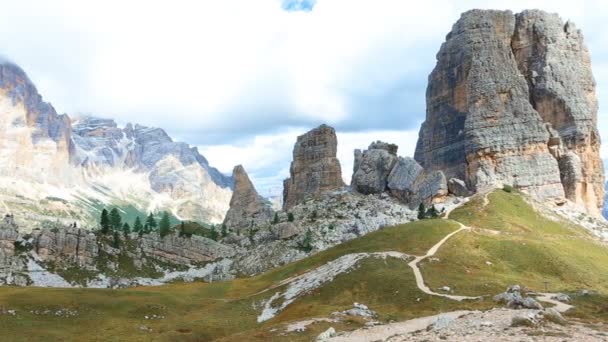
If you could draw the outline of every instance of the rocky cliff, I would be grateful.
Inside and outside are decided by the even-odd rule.
[[[259,195],[254,186],[250,180],[248,175],[242,166],[239,165],[234,168],[232,176],[234,180],[234,190],[230,202],[230,207],[225,218],[224,223],[229,231],[236,231],[240,232],[250,228],[268,224],[272,219],[273,211],[270,203]]]
[[[54,183],[69,175],[69,164],[71,147],[71,131],[70,120],[67,115],[58,115],[51,105],[43,101],[36,88],[22,69],[16,65],[9,62],[0,63],[0,176]]]
[[[293,150],[293,159],[290,169],[290,177],[284,181],[283,207],[286,210],[308,199],[319,196],[322,192],[334,190],[344,186],[345,185],[342,179],[340,163],[336,157],[337,149],[337,137],[334,129],[326,125],[322,125],[300,136],[299,136]]]
[[[590,213],[598,214],[603,201],[603,167],[599,157],[600,138],[597,129],[597,103],[589,56],[580,31],[570,22],[563,23],[557,15],[538,11],[525,11],[516,15],[508,11],[474,10],[463,14],[448,35],[437,56],[437,65],[429,77],[426,119],[421,128],[414,158],[427,170],[442,170],[448,178],[454,177],[464,179],[469,187],[475,190],[491,185],[511,184],[527,191],[537,198],[546,200],[567,198],[587,208]]]

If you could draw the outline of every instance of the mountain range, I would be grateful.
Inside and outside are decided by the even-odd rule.
[[[101,206],[115,205],[120,206],[129,205],[143,213],[167,210],[180,220],[192,220],[210,223],[220,223],[226,213],[231,196],[232,180],[211,166],[196,148],[185,143],[173,141],[163,129],[129,124],[121,128],[112,120],[89,116],[73,117],[58,115],[52,105],[46,103],[24,71],[15,64],[4,62],[0,67],[0,172],[1,203],[6,211],[16,214],[27,223],[39,222],[43,220],[75,221],[82,225],[94,226]]]

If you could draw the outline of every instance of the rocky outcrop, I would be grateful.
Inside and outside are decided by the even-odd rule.
[[[235,249],[204,237],[194,236],[187,238],[171,234],[162,238],[157,234],[153,234],[147,234],[138,239],[139,248],[145,257],[153,258],[162,262],[177,265],[190,265],[203,263],[213,261],[222,258],[234,257]]]
[[[224,222],[229,231],[243,231],[247,229],[270,223],[272,219],[273,211],[271,208],[271,204],[259,195],[243,167],[239,165],[234,168],[232,176],[234,180],[234,191],[230,203],[230,207],[226,215]]]
[[[378,141],[370,145],[366,151],[355,150],[354,171],[351,186],[354,191],[364,194],[378,194],[388,191],[396,198],[412,207],[416,207],[421,203],[430,204],[445,197],[448,193],[447,183],[444,174],[440,171],[426,172],[414,159],[407,157],[397,157],[398,146]]]
[[[371,144],[366,151],[355,150],[354,172],[352,177],[351,186],[353,190],[364,194],[381,193],[386,190],[389,175],[398,159],[397,154],[397,145],[385,143],[379,141]]]
[[[509,11],[474,10],[464,13],[455,25],[437,55],[437,65],[429,77],[427,92],[427,117],[421,128],[415,158],[426,170],[442,170],[448,178],[462,178],[473,191],[488,186],[510,184],[527,191],[542,200],[567,198],[585,206],[592,213],[598,213],[603,199],[603,168],[599,158],[599,136],[597,132],[597,103],[588,52],[583,43],[582,34],[569,22],[563,23],[558,16],[540,11],[528,11],[515,15]]]
[[[290,177],[284,181],[283,206],[286,211],[297,204],[304,202],[308,199],[318,197],[321,193],[337,189],[343,187],[344,183],[342,179],[340,163],[336,157],[337,149],[337,137],[334,129],[326,125],[322,125],[298,137],[293,152],[293,159],[290,169]]]
[[[82,229],[69,227],[61,229],[44,229],[32,232],[33,243],[33,247],[40,260],[46,262],[54,262],[66,264],[69,263],[74,263],[80,266],[87,266],[94,265],[99,254],[97,237],[90,231]]]

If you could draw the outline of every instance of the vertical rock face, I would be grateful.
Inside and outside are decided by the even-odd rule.
[[[307,199],[315,197],[323,192],[337,189],[344,186],[341,174],[341,165],[336,157],[337,149],[337,137],[334,129],[326,125],[322,125],[298,137],[293,152],[293,159],[290,169],[290,177],[284,181],[284,195],[283,207],[286,210]]]
[[[415,158],[426,170],[442,170],[447,178],[464,179],[469,187],[475,190],[486,186],[507,183],[526,190],[539,199],[557,199],[566,197],[583,205],[592,213],[599,214],[603,196],[603,169],[599,156],[599,137],[596,126],[597,105],[588,52],[584,46],[581,33],[570,23],[563,23],[558,16],[540,11],[528,11],[515,15],[509,11],[472,10],[463,14],[448,35],[437,56],[437,65],[429,77],[426,120],[421,128]]]
[[[236,231],[241,231],[251,227],[269,223],[272,218],[273,212],[270,203],[262,198],[257,192],[243,167],[239,165],[233,169],[234,189],[230,203],[230,207],[226,215],[224,223],[229,230]]]
[[[68,177],[71,140],[70,119],[65,115],[58,115],[51,105],[43,101],[36,88],[22,69],[12,63],[0,61],[0,166],[0,175],[9,177],[18,176],[22,178],[54,183],[63,177]]]

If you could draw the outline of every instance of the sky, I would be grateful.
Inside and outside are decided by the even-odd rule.
[[[371,141],[382,140],[398,144],[400,155],[413,155],[420,123],[424,120],[427,77],[435,65],[435,55],[460,13],[473,8],[509,9],[516,12],[526,8],[536,8],[559,13],[563,19],[573,21],[584,33],[592,58],[600,106],[599,123],[603,140],[608,142],[608,19],[608,2],[598,0],[560,1],[469,1],[433,0],[419,1],[389,0],[201,0],[197,1],[111,0],[100,1],[64,0],[0,0],[0,55],[20,65],[35,83],[43,97],[61,113],[72,115],[88,114],[163,128],[174,138],[197,146],[213,166],[228,174],[236,164],[243,164],[262,194],[280,193],[283,178],[287,177],[294,142],[297,136],[323,123],[334,126],[338,133],[338,153],[346,183],[352,172],[353,149],[367,147]],[[602,158],[608,157],[608,149],[603,147]]]

